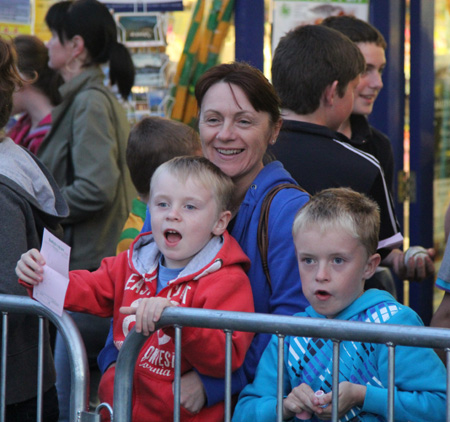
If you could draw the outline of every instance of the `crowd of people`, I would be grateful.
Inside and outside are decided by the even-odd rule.
[[[198,110],[198,129],[163,117],[145,117],[130,130],[124,109],[111,87],[126,101],[134,82],[134,67],[127,48],[117,40],[117,27],[107,7],[97,0],[65,0],[51,5],[45,19],[53,37],[46,45],[35,36],[20,36],[10,41],[0,38],[0,127],[5,128],[14,116],[20,115],[0,139],[0,202],[3,210],[0,237],[9,247],[1,249],[1,293],[32,296],[35,285],[44,281],[45,258],[39,250],[45,228],[71,245],[69,284],[64,305],[78,325],[90,358],[90,370],[101,370],[97,399],[112,404],[116,360],[123,342],[132,328],[150,337],[138,356],[133,384],[133,421],[173,419],[174,329],[154,330],[164,308],[176,306],[419,326],[424,324],[413,310],[397,301],[391,275],[418,281],[434,275],[434,251],[431,247],[419,258],[404,259],[403,239],[392,202],[393,162],[390,139],[370,125],[367,119],[382,85],[386,43],[376,27],[351,16],[329,17],[322,24],[301,26],[288,32],[280,41],[273,55],[272,84],[259,69],[237,62],[215,65],[202,74],[195,87]],[[317,421],[332,418],[332,340],[287,337],[285,343],[283,419]],[[221,421],[224,417],[224,332],[186,327],[182,339],[181,412],[182,421]],[[236,332],[232,336],[232,393],[236,400],[233,421],[276,421],[277,336]],[[349,421],[387,421],[387,348],[374,344],[342,342],[338,416]],[[436,420],[445,420],[446,368],[434,350],[399,347],[396,354],[395,393],[396,419],[428,422],[431,408]],[[36,421],[38,318],[16,314],[9,336],[5,417],[10,421]],[[43,421],[69,421],[71,373],[64,341],[45,324]],[[450,327],[450,309],[447,294],[432,324]],[[449,292],[450,250],[438,277],[438,287]],[[106,85],[101,65],[109,65],[109,80]]]

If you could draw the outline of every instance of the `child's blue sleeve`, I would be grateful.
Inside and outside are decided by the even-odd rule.
[[[206,406],[209,407],[213,405],[223,401],[225,396],[225,380],[222,378],[217,378],[211,377],[201,374],[199,374],[201,380],[203,385],[206,396]],[[238,393],[247,385],[248,381],[244,371],[242,367],[232,373],[232,383],[231,394],[233,395]]]
[[[258,364],[254,381],[246,386],[241,393],[232,419],[233,422],[245,422],[249,421],[268,422],[273,422],[276,418],[277,396],[277,373],[278,351],[278,337],[273,335]],[[290,393],[290,387],[289,376],[285,368],[284,373],[284,394]],[[287,351],[285,349],[285,356]]]
[[[433,350],[429,348],[397,346],[395,350],[395,420],[413,420],[417,422],[429,422],[430,420],[443,421],[446,416],[446,371],[444,365]],[[378,364],[378,371],[382,386],[368,385],[362,410],[382,416],[387,418],[388,380],[388,348],[384,345],[379,345]],[[411,325],[421,325],[420,318],[408,307],[403,313],[402,319],[392,318],[392,324]]]
[[[113,318],[111,318],[110,323],[110,329],[106,340],[105,345],[99,354],[97,358],[97,362],[102,374],[104,373],[109,366],[117,360],[118,355],[119,351],[115,346],[113,340]]]

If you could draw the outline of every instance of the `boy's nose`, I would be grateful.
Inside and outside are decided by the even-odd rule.
[[[167,217],[165,217],[169,220],[179,220],[180,218],[180,214],[178,210],[172,207],[167,214]]]
[[[326,263],[319,263],[316,275],[316,281],[321,282],[330,280],[329,279],[328,267]]]

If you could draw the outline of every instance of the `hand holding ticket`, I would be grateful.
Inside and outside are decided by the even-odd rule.
[[[70,247],[46,230],[44,230],[42,245],[40,253],[46,261],[43,267],[42,282],[34,285],[33,292],[33,297],[37,300],[60,316],[62,315],[64,304],[65,295],[67,290],[69,279],[69,271]]]

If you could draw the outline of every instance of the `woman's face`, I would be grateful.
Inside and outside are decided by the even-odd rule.
[[[52,31],[52,38],[48,41],[47,46],[49,54],[49,67],[59,72],[64,69],[66,65],[72,57],[71,50],[71,45],[67,42],[63,44],[60,40],[58,34],[54,31]]]
[[[243,90],[237,86],[223,82],[219,82],[209,88],[203,99],[200,113],[199,128],[204,156],[212,162],[233,179],[236,184],[245,184],[248,188],[263,166],[263,157],[270,141],[277,139],[282,120],[276,124],[271,123],[269,112],[259,112],[254,109]]]

